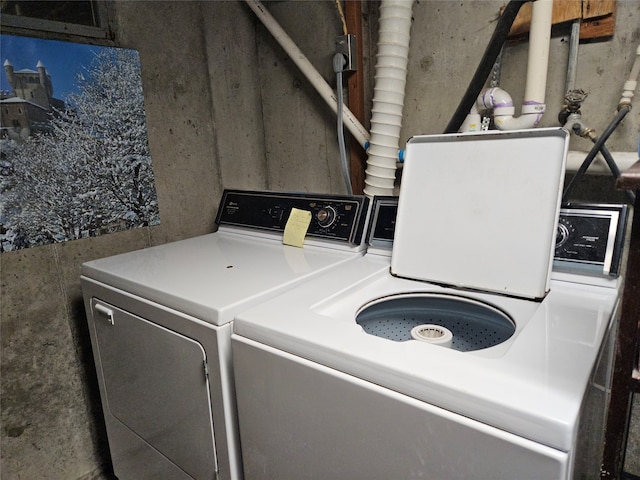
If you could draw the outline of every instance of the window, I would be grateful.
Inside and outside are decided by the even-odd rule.
[[[51,38],[70,39],[77,37],[88,37],[110,41],[114,38],[108,23],[106,2],[93,0],[85,1],[62,1],[6,0],[1,2],[1,22],[3,33],[8,34],[14,33],[32,35],[36,32],[50,32],[54,34]]]
[[[76,1],[72,2],[66,1],[4,1],[2,7],[2,13],[19,16],[76,24],[91,26],[99,26],[99,21],[94,2],[88,1]]]

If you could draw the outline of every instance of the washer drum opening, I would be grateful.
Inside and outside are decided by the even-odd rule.
[[[483,349],[498,345],[509,339],[515,333],[515,324],[509,316],[500,310],[487,304],[467,298],[448,295],[430,294],[403,294],[375,300],[362,308],[356,316],[356,322],[369,334],[398,342],[412,340],[411,330],[418,326],[429,324],[443,327],[451,332],[453,336],[450,348],[463,352]]]

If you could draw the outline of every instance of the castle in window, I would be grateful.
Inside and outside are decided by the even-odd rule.
[[[0,93],[0,137],[7,138],[26,138],[34,132],[45,131],[49,128],[49,121],[54,109],[64,109],[64,102],[53,97],[53,84],[51,78],[42,62],[38,61],[36,67],[37,71],[26,69],[16,71],[8,59],[4,63],[4,68],[7,79],[13,91]]]

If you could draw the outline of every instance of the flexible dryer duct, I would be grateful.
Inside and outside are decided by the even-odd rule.
[[[364,193],[369,196],[380,195],[393,195],[404,101],[408,59],[413,0],[382,0],[380,10],[378,48],[376,56],[375,80],[370,135]]]

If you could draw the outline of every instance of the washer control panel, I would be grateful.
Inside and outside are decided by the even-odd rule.
[[[311,220],[307,233],[310,237],[341,241],[356,245],[360,244],[364,230],[369,200],[366,196],[295,193],[284,193],[265,191],[224,190],[216,220],[217,225],[227,225],[281,233],[283,232],[292,209],[294,208],[311,212]]]
[[[618,276],[623,247],[625,227],[627,218],[627,205],[574,204],[565,206],[561,209],[558,223],[553,268],[558,271],[566,271],[581,273],[597,274],[607,276]]]
[[[619,275],[628,210],[626,205],[581,204],[565,205],[561,210],[557,230],[553,269],[558,271],[615,277]],[[367,237],[368,246],[385,248],[391,250],[393,245],[398,197],[374,197]]]
[[[388,196],[375,196],[373,201],[367,236],[367,242],[369,246],[383,248],[391,250],[392,248],[395,230],[398,202],[398,197]]]

